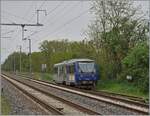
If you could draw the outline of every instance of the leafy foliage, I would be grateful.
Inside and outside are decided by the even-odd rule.
[[[149,67],[149,58],[148,45],[145,43],[139,43],[138,45],[134,47],[122,61],[123,67],[124,67],[123,70],[124,70],[123,74],[124,78],[126,75],[131,75],[133,77],[135,84],[136,85],[142,89],[140,90],[147,91],[148,91],[149,83],[148,73]]]

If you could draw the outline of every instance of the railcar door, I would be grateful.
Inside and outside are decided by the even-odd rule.
[[[58,80],[58,67],[54,67],[54,81],[57,82]]]
[[[59,69],[58,73],[59,83],[63,83],[63,66],[59,66],[58,69]]]
[[[74,81],[75,83],[75,74],[74,76],[75,70],[75,66],[74,68],[75,65],[74,64],[70,64],[69,66],[68,64],[68,77],[67,75],[68,79],[67,77],[67,83],[68,85],[75,84]]]

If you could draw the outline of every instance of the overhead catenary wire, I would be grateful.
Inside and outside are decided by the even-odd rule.
[[[32,2],[28,9],[25,13],[24,18],[27,17],[30,12],[30,11],[32,8],[34,4],[34,1],[32,1]]]
[[[60,2],[60,3],[55,6],[52,10],[48,11],[47,16],[49,16],[57,9],[61,6],[63,5],[61,4],[65,2],[63,1]],[[60,14],[64,11],[67,6],[66,4],[62,9],[57,10],[58,13],[54,12],[56,13],[52,16],[55,17],[57,17],[55,16],[59,13]],[[45,18],[43,19],[42,20],[43,24],[47,22],[45,21],[49,22],[47,21],[52,20],[52,18],[47,18],[49,19]],[[48,26],[48,25],[47,24],[47,26]]]
[[[15,14],[10,13],[10,12],[2,10],[4,11],[1,11],[12,16],[23,20],[26,21],[30,22],[29,21],[31,20],[26,19],[23,17],[19,16]]]
[[[55,9],[50,10],[50,12],[49,11],[47,15],[50,13],[52,13],[54,10],[56,10],[57,7],[62,4],[60,4],[56,6]],[[45,3],[46,0],[42,2],[42,3],[38,9],[42,8]],[[37,33],[39,33],[37,31],[34,31],[35,33],[33,35]],[[34,15],[32,15],[31,20],[32,20],[33,16],[35,16],[35,14]],[[61,2],[62,3],[63,1]],[[39,32],[40,32],[40,31]]]
[[[60,26],[56,27],[56,29],[54,28],[54,31],[52,30],[50,33],[50,34],[54,34],[60,32],[60,30],[62,30],[62,26],[64,26],[64,27],[68,25],[80,17],[80,16],[79,17],[78,16],[77,17],[74,17],[75,19],[73,19],[71,18],[71,19],[69,19],[67,22],[64,23],[63,25],[60,25]],[[54,8],[49,11],[49,15],[51,15],[51,13],[52,13],[56,15],[56,13],[54,11],[59,8],[59,6],[61,6],[61,3],[60,3],[56,5],[57,7],[55,8],[55,10],[54,9]],[[71,12],[72,10],[71,8],[69,11],[67,10],[68,12],[63,12],[63,14],[68,14],[68,12]],[[32,36],[36,34],[37,35],[37,33],[39,33],[39,31],[34,33],[34,34],[32,34],[31,35],[29,34],[29,36]],[[55,21],[56,21],[55,23],[59,21],[56,21],[56,20],[58,20],[58,18],[57,17]],[[47,18],[44,18],[43,20],[47,19]],[[61,20],[61,18],[59,18],[59,20]],[[73,6],[74,8],[75,6]],[[66,10],[65,8],[64,10]],[[59,16],[58,14],[57,16]],[[18,34],[18,36],[20,35]],[[38,36],[37,38],[39,38]],[[62,11],[63,9],[61,10]],[[59,12],[62,13],[62,12]],[[65,16],[65,15],[62,15]],[[49,36],[49,33],[48,36]],[[67,23],[69,23],[67,24]],[[44,31],[46,31],[44,30]],[[57,5],[58,5],[58,6]],[[54,11],[53,10],[54,10]],[[81,15],[82,15],[82,14]],[[49,17],[48,17],[49,18]],[[55,18],[55,17],[54,17]],[[55,30],[56,30],[56,31]],[[55,32],[54,32],[55,31]],[[32,39],[33,39],[33,38]]]
[[[50,33],[47,34],[43,37],[41,38],[46,38],[47,37],[51,34],[53,34],[57,32],[57,34],[59,29],[59,32],[62,28],[76,20],[85,14],[90,10],[88,9],[89,10],[85,10],[85,11],[81,13],[77,16],[71,19],[60,26],[58,27]],[[34,43],[39,41],[37,40],[38,41],[34,41]]]
[[[41,9],[43,7],[46,2],[46,0],[44,0],[38,8],[36,6],[37,9]],[[32,33],[25,38],[28,38],[32,36],[37,33],[39,32],[37,31],[31,31],[34,33]],[[36,15],[36,13],[32,15],[30,19],[30,21],[32,21],[34,16]],[[35,11],[36,11],[36,10],[35,9]]]
[[[6,11],[3,12],[6,12],[8,14],[20,19],[20,18],[24,20],[28,20],[24,18],[26,17],[24,16],[28,15],[26,14],[30,12],[27,11],[29,11],[28,9],[23,17],[22,17],[15,15]],[[17,31],[18,27],[16,27],[13,32],[17,32],[14,36],[14,38],[18,38],[16,37],[19,36],[18,32]],[[33,2],[32,1],[31,8],[33,6]]]
[[[10,18],[2,17],[12,23],[16,23],[15,22],[9,19]]]
[[[18,19],[21,19],[25,21],[31,21],[25,18],[25,16],[28,15],[26,14],[30,12],[28,12],[29,10],[25,13],[24,17],[22,17],[15,14],[10,13],[6,11],[2,11],[5,13],[9,15],[10,16],[12,16]],[[19,36],[18,31],[17,33],[18,28],[17,26],[14,30],[14,32],[16,32],[16,34],[14,36],[14,37],[16,41],[17,36]],[[14,41],[13,41],[14,42],[10,44],[10,45],[14,45],[15,44],[12,44],[16,42]],[[30,8],[32,7],[33,3],[32,1],[32,4]],[[15,23],[13,21],[10,22]],[[11,48],[13,48],[12,46]],[[12,41],[11,41],[11,42],[12,42]]]
[[[73,9],[79,5],[80,1],[78,2],[76,2],[78,3],[73,5],[73,6],[68,9],[66,9],[68,10],[64,12],[60,12],[61,15],[59,15],[61,16],[56,18],[61,19],[65,16],[65,15],[71,12],[72,12]],[[49,28],[49,25],[54,25],[56,22],[60,22],[56,20],[58,19],[55,19],[54,21],[48,24],[47,23],[45,30],[48,26]],[[65,5],[63,8],[64,11],[64,8],[67,8],[65,7],[69,5]],[[40,32],[42,32],[41,29]],[[56,5],[56,7],[57,7],[57,6]],[[61,9],[61,11],[62,11],[62,10]],[[51,19],[50,18],[50,20],[51,20]],[[35,39],[34,40],[35,42]]]
[[[43,7],[47,0],[44,0],[41,4],[37,9],[41,9]],[[36,14],[35,12],[35,14],[31,16],[30,20],[31,22],[33,18]],[[35,10],[36,12],[36,9]]]
[[[61,2],[54,7],[56,8],[54,8],[48,12],[50,16],[50,13],[54,12],[56,9],[57,8],[61,5],[63,5],[61,4],[65,1],[63,1]],[[61,11],[60,14],[63,12],[68,5],[69,4],[65,5],[62,9],[56,10],[58,11],[56,12]],[[42,29],[38,32],[42,32],[43,28]],[[57,13],[55,13],[54,16],[55,17]],[[47,26],[48,26],[48,25],[47,24]]]
[[[11,30],[9,31],[1,34],[3,35],[14,32],[16,30]]]
[[[41,9],[43,7],[47,0],[44,0],[38,8],[39,9]],[[30,21],[32,21],[34,16],[36,15],[36,11],[33,16],[32,14],[32,18],[31,16]]]
[[[55,7],[47,13],[47,16],[54,12],[56,9],[62,5],[63,2],[64,4],[64,1],[61,1],[60,3],[55,6],[57,7]],[[43,20],[42,19],[42,21],[43,21]],[[47,20],[46,19],[46,21],[47,21]]]
[[[62,1],[57,5],[55,6],[57,7],[55,7],[46,14],[48,15],[54,11],[63,3],[65,2],[63,1]]]
[[[61,19],[67,14],[71,12],[72,12],[73,9],[79,5],[80,1],[76,4],[75,4],[65,12],[61,12],[60,15],[61,13],[60,17],[56,17],[58,18],[49,24],[47,26],[54,24],[53,25],[57,22],[57,19],[59,20]],[[49,19],[52,20],[52,19],[53,18]]]

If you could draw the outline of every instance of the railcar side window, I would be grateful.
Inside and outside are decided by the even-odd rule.
[[[70,65],[69,68],[69,72],[70,74],[74,73],[74,65]]]
[[[63,67],[61,66],[60,65],[59,70],[60,74],[64,73],[63,72]]]
[[[54,69],[54,73],[57,74],[58,72],[58,68],[56,66]]]

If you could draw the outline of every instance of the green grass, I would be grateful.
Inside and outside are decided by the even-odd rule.
[[[129,95],[142,97],[147,99],[148,97],[149,99],[149,93],[144,93],[137,87],[133,85],[134,84],[126,81],[122,82],[124,81],[110,80],[100,80],[97,85],[96,88],[98,90],[102,90],[109,91],[111,92],[124,94]],[[48,81],[52,81],[53,79],[52,74],[48,73],[38,73],[34,72],[34,78],[36,79]]]
[[[1,104],[1,114],[4,115],[9,115],[11,110],[10,104],[9,103],[6,98],[2,95],[1,96],[0,102]]]
[[[53,79],[51,74],[47,73],[34,73],[34,78],[36,79],[48,81],[52,81]]]
[[[126,81],[125,82],[113,80],[102,80],[100,81],[99,81],[96,87],[97,90],[103,90],[112,92],[117,93],[119,93],[129,95],[142,97],[146,99],[150,97],[149,96],[148,94],[150,93],[144,93],[137,87],[133,85],[134,84]]]

